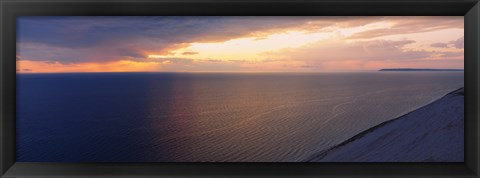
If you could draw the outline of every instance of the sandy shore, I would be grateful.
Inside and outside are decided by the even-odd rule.
[[[353,137],[329,149],[323,151],[311,156],[307,161],[314,162],[463,162],[464,158],[464,89],[462,88],[448,94],[437,100],[429,104],[395,119],[380,124],[360,133]]]

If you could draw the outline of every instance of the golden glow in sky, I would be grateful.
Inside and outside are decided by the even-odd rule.
[[[366,71],[384,68],[463,68],[463,17],[286,17],[171,17],[167,20],[150,19],[146,17],[60,18],[30,19],[26,17],[19,20],[17,44],[17,71],[21,73],[68,72],[252,72],[321,72],[344,71]]]
[[[305,33],[292,31],[283,33],[272,34],[261,38],[250,37],[234,39],[222,42],[206,43],[192,43],[187,47],[172,51],[173,55],[157,55],[153,54],[148,56],[151,58],[163,58],[186,57],[190,57],[195,60],[210,59],[216,59],[225,61],[232,60],[241,60],[239,59],[250,61],[261,60],[262,53],[272,51],[288,48],[297,48],[307,44],[315,42],[329,37],[327,33]],[[190,51],[195,51],[199,54],[193,55],[183,55],[181,54]]]

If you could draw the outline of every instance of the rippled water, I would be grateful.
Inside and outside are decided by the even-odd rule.
[[[22,162],[175,162],[220,161],[249,162],[295,162],[304,160],[313,154],[343,141],[360,132],[384,121],[392,119],[426,104],[450,92],[463,86],[463,72],[370,72],[372,73],[252,74],[165,73],[107,73],[85,74],[17,74],[17,161]]]

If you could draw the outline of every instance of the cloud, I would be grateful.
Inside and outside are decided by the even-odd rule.
[[[375,62],[408,61],[423,59],[435,56],[442,60],[452,57],[458,57],[459,53],[435,53],[419,49],[406,51],[405,46],[416,43],[412,40],[370,40],[378,37],[399,34],[417,33],[449,28],[463,28],[463,17],[357,17],[216,17],[212,16],[206,17],[171,16],[167,17],[42,17],[28,17],[24,16],[17,18],[17,60],[38,61],[59,65],[64,64],[75,64],[94,63],[115,65],[120,61],[127,61],[135,65],[155,63],[162,64],[162,69],[174,70],[237,70],[269,65],[281,68],[295,67],[307,69],[327,69],[342,63],[348,66],[360,66]],[[221,42],[244,37],[251,37],[259,40],[272,34],[285,33],[291,31],[300,31],[305,33],[316,32],[334,32],[340,28],[362,27],[377,22],[385,22],[391,24],[391,28],[383,28],[354,33],[349,38],[357,42],[347,43],[344,39],[316,42],[302,47],[285,49],[268,53],[252,62],[252,59],[238,58],[239,60],[223,60],[213,59],[195,60],[188,57],[184,58],[148,58],[152,54],[160,56],[173,56],[175,50],[184,49],[192,43],[200,43]],[[441,48],[448,47],[463,48],[463,37],[454,41],[443,43],[432,44],[433,47]],[[206,53],[200,50],[187,51],[180,53],[196,58]],[[212,69],[215,67],[226,67],[223,69]]]
[[[439,17],[413,17],[409,18],[401,17],[385,17],[383,20],[392,24],[392,26],[388,28],[375,29],[357,33],[349,37],[350,39],[354,39],[371,38],[392,35],[413,33],[426,32],[444,29],[453,28],[463,28],[464,26],[463,17],[457,16],[453,16],[443,17],[437,16]]]
[[[448,48],[453,47],[459,49],[463,49],[464,47],[464,36],[462,36],[462,37],[456,40],[445,43],[437,43],[431,44],[432,47],[441,48]]]
[[[184,55],[191,55],[200,54],[197,52],[184,52],[180,54]]]
[[[183,64],[181,65],[189,64],[193,63],[194,60],[189,58],[153,58],[148,60],[151,62],[152,61],[164,63]]]
[[[268,59],[264,59],[261,61],[267,63],[270,62],[277,62],[282,60],[280,59],[276,59],[266,58]]]
[[[27,68],[24,69],[16,69],[16,71],[18,71],[21,72],[19,71],[24,72],[30,72],[34,70]]]
[[[443,58],[448,58],[459,57],[463,58],[464,54],[463,51],[461,52],[443,52],[438,55]]]
[[[244,63],[248,61],[244,60],[227,60],[230,62],[239,63]]]
[[[64,63],[73,62],[106,61],[119,60],[120,57],[141,59],[148,55],[147,53],[168,54],[171,50],[186,46],[193,42],[218,42],[250,35],[261,35],[260,31],[265,32],[277,30],[282,31],[289,27],[294,27],[307,23],[311,18],[299,17],[187,17],[182,16],[178,17],[18,17],[18,43],[22,46],[26,44],[40,46],[47,50],[60,50],[69,52],[70,57],[65,53],[55,53],[56,59],[51,56],[42,56],[42,52],[30,55],[29,59],[38,60],[54,60]],[[72,49],[79,52],[70,53]],[[20,54],[27,51],[21,49]],[[185,55],[192,55],[195,53],[186,53]]]
[[[210,59],[206,60],[202,60],[204,61],[213,62],[213,63],[224,62],[222,60],[216,59]]]
[[[245,67],[234,62],[223,62],[215,60],[200,60],[188,64],[174,63],[168,63],[161,66],[161,70],[164,71],[171,71],[176,72],[180,71],[199,72],[233,72],[246,71],[251,70],[247,67]]]
[[[127,17],[30,17],[24,16],[18,18],[17,39],[20,46],[19,53],[31,60],[37,60],[56,61],[62,63],[90,62],[94,61],[103,62],[123,60],[143,60],[150,54],[164,55],[173,50],[187,46],[191,43],[212,42],[219,42],[242,37],[252,36],[260,39],[272,33],[280,33],[290,30],[313,31],[333,31],[332,26],[339,28],[357,27],[380,21],[392,20],[397,23],[392,29],[376,31],[369,31],[354,35],[354,37],[368,37],[388,34],[430,30],[442,28],[463,27],[463,22],[455,18],[417,17],[413,18],[397,17],[259,17],[190,17],[186,16],[152,17],[133,16]],[[29,51],[23,48],[26,44],[38,46],[49,52]],[[194,55],[194,52],[187,52],[183,55]]]
[[[416,43],[414,40],[375,40],[359,41],[350,43],[337,39],[330,39],[299,48],[295,48],[278,51],[273,51],[263,54],[268,58],[282,59],[284,61],[299,61],[303,62],[303,66],[315,66],[315,70],[328,71],[355,70],[361,69],[368,70],[374,70],[379,68],[404,66],[405,67],[417,66],[418,62],[434,58],[437,60],[446,60],[455,65],[463,66],[463,61],[458,61],[458,57],[462,57],[463,53],[442,53],[433,51],[419,50],[407,50],[404,46]]]
[[[451,44],[453,44],[456,48],[463,49],[464,47],[464,36],[462,36],[462,37],[456,40],[451,42]]]
[[[438,48],[448,48],[448,43],[434,43],[430,45],[430,46]]]

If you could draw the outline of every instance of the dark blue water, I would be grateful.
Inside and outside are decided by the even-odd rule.
[[[463,86],[463,72],[376,72],[372,73],[270,74],[206,74],[184,73],[101,73],[79,74],[17,74],[17,162],[170,162],[225,161],[283,161],[290,162],[301,161],[315,153],[327,148],[379,123],[391,119],[435,100],[447,93]]]

